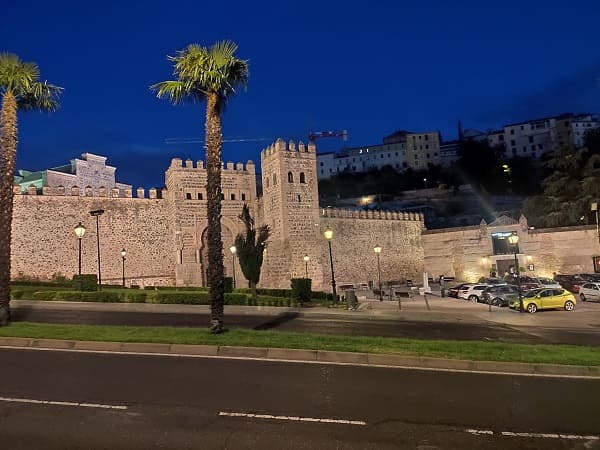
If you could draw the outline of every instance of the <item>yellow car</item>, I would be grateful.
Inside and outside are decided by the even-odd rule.
[[[572,311],[576,303],[576,300],[573,294],[564,289],[552,288],[540,288],[531,290],[525,293],[522,298],[524,310],[530,313],[534,313],[538,310],[545,309],[552,309],[563,308],[567,311]],[[519,310],[519,300],[518,298],[511,301],[508,307]]]

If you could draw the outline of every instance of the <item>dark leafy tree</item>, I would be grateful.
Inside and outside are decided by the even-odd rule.
[[[249,281],[253,296],[257,296],[256,286],[259,282],[265,247],[270,234],[270,229],[267,225],[263,225],[256,229],[254,225],[254,220],[251,216],[247,204],[243,206],[242,214],[239,216],[245,226],[245,233],[238,234],[235,240],[236,253],[238,256],[240,266],[245,278]]]
[[[556,227],[582,224],[589,221],[591,203],[600,199],[600,154],[590,152],[588,148],[574,149],[564,148],[555,153],[547,163],[548,175],[542,182],[542,194],[526,199],[523,206],[523,211],[532,225],[539,227]]]
[[[176,80],[164,81],[151,86],[159,98],[168,97],[173,104],[206,102],[205,134],[207,181],[207,212],[208,282],[210,290],[211,318],[210,330],[214,333],[223,331],[224,309],[224,287],[223,248],[221,233],[221,172],[222,126],[221,117],[228,99],[235,95],[237,87],[246,87],[248,79],[248,62],[235,57],[238,46],[231,41],[221,41],[208,48],[193,44],[168,59],[174,63],[174,74]]]
[[[501,193],[505,192],[506,180],[502,167],[503,163],[502,159],[503,153],[502,149],[497,147],[492,147],[485,141],[466,140],[461,142],[459,150],[459,157],[454,166],[457,175],[461,184],[468,184],[472,185],[474,189],[480,192],[493,193]]]
[[[0,117],[0,325],[6,325],[10,319],[10,304],[11,233],[13,206],[13,192],[15,165],[17,151],[18,135],[17,112],[22,111],[35,110],[46,112],[55,111],[58,106],[58,97],[63,88],[49,84],[45,81],[39,81],[40,72],[38,66],[33,63],[22,62],[16,54],[2,53],[0,57],[0,96],[2,103]]]

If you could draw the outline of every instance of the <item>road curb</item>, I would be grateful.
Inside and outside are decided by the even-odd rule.
[[[315,350],[249,347],[152,343],[141,343],[86,341],[0,337],[0,347],[10,347],[55,350],[103,352],[136,353],[188,356],[198,356],[236,358],[251,358],[255,359],[318,362],[357,365],[386,366],[420,369],[478,372],[564,377],[583,377],[600,379],[600,366],[585,366],[513,362],[479,361],[369,353],[357,353]]]

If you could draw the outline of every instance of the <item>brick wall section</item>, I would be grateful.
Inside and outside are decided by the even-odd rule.
[[[102,283],[120,284],[122,279],[122,266],[121,249],[126,248],[126,283],[147,285],[172,284],[174,279],[174,268],[171,245],[167,237],[166,203],[162,200],[153,199],[81,197],[73,196],[15,195],[12,229],[12,264],[11,277],[16,278],[23,275],[49,279],[55,274],[59,273],[70,278],[78,272],[78,241],[74,233],[74,227],[81,221],[87,230],[82,240],[82,273],[97,273],[97,250],[96,219],[89,214],[90,210],[105,209],[105,214],[99,217]]]

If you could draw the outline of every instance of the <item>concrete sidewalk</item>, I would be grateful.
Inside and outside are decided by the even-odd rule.
[[[400,309],[398,301],[387,301],[369,300],[361,302],[358,310],[350,311],[343,307],[286,307],[225,305],[225,314],[248,315],[276,315],[286,312],[293,312],[307,316],[312,314],[352,317],[369,317],[373,319],[422,321],[427,322],[477,323],[479,324],[492,323],[504,324],[509,326],[581,329],[597,329],[600,333],[600,303],[578,303],[574,311],[541,311],[535,314],[523,313],[506,308],[492,307],[490,313],[488,305],[451,298],[427,295],[428,309],[425,297],[417,295],[411,300],[402,300]],[[211,308],[207,305],[113,303],[46,301],[22,300],[12,300],[10,304],[14,307],[37,309],[141,312],[148,313],[176,313],[183,314],[208,313]]]

